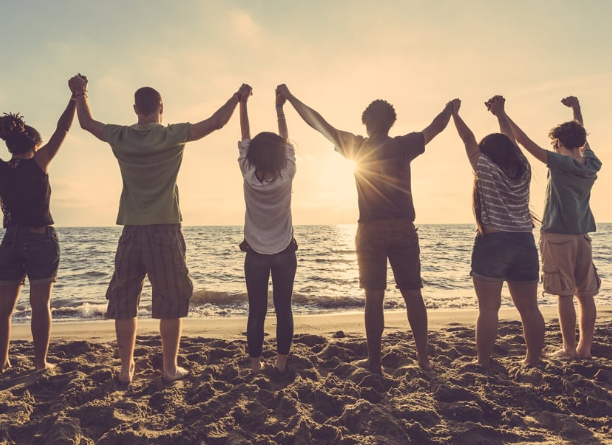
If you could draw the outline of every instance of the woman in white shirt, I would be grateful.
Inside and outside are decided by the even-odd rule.
[[[287,360],[293,337],[293,320],[291,302],[297,263],[296,254],[297,244],[293,236],[291,205],[292,182],[296,172],[294,147],[288,143],[288,133],[283,108],[285,99],[277,93],[276,101],[279,135],[269,132],[261,132],[251,140],[247,108],[247,101],[251,94],[251,86],[243,85],[240,90],[240,117],[242,140],[239,144],[239,164],[244,180],[244,195],[246,207],[244,234],[244,240],[239,247],[246,252],[245,265],[245,276],[249,305],[249,313],[247,327],[247,343],[253,373],[260,373],[262,367],[261,358],[268,299],[268,283],[271,274],[273,289],[273,299],[277,321],[277,355],[275,368],[281,374],[287,371]]]

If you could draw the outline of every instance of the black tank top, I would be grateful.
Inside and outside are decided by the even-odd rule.
[[[31,159],[21,159],[17,162],[13,161],[13,167],[7,162],[0,160],[0,197],[2,210],[4,214],[3,224],[5,228],[14,225],[21,225],[33,227],[40,227],[54,224],[49,210],[51,191],[48,174],[42,171],[35,160]]]

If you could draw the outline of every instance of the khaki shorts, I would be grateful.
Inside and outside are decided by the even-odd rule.
[[[598,293],[601,283],[592,260],[591,238],[586,234],[573,235],[573,234],[541,233],[540,248],[542,259],[542,280],[544,292],[555,295],[566,296],[578,295],[583,296],[593,296]]]
[[[161,319],[172,319],[188,316],[189,302],[193,292],[193,285],[186,264],[185,252],[186,248],[180,224],[160,224],[159,225],[125,226],[121,235],[115,259],[115,270],[108,289],[106,297],[109,302],[106,317],[114,319],[136,318],[144,279],[147,274],[152,288],[152,318]]]
[[[397,288],[401,290],[417,290],[423,287],[420,272],[420,251],[417,231],[413,223],[409,219],[391,218],[365,223],[359,223],[356,238],[356,250],[359,268],[360,287],[366,290],[385,290],[387,286],[387,258],[392,268]]]

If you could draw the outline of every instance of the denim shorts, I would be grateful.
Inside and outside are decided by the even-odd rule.
[[[356,238],[356,250],[359,268],[360,287],[366,290],[385,290],[387,286],[387,258],[392,268],[397,288],[401,290],[420,290],[423,286],[420,274],[420,251],[417,231],[412,221],[400,218],[391,218],[378,220],[366,223],[359,223]]]
[[[534,238],[532,232],[497,232],[493,233],[477,234],[472,253],[471,276],[482,280],[500,282],[505,281],[528,284],[537,283],[539,279],[539,260]]]
[[[115,257],[115,270],[107,291],[106,297],[109,302],[106,317],[114,319],[136,318],[145,275],[150,279],[152,291],[152,319],[173,319],[188,316],[189,302],[193,292],[193,286],[186,263],[186,248],[180,224],[139,225],[124,225]]]
[[[26,226],[14,225],[7,228],[0,247],[0,285],[17,285],[24,284],[26,275],[31,284],[40,283],[50,283],[56,281],[60,257],[60,251],[57,233],[53,227],[49,226],[38,229]]]

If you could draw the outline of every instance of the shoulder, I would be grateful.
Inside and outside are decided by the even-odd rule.
[[[412,150],[412,151],[423,152],[425,149],[425,138],[423,132],[412,132],[405,135],[393,137],[392,139],[398,143],[402,148]]]
[[[126,130],[130,128],[130,127],[124,125],[110,124],[104,124],[103,128],[102,128],[104,137],[105,136],[106,140],[110,142],[112,140],[116,137],[121,134]]]
[[[240,154],[242,154],[246,155],[250,146],[251,140],[252,139],[245,139],[238,142],[238,147]]]

